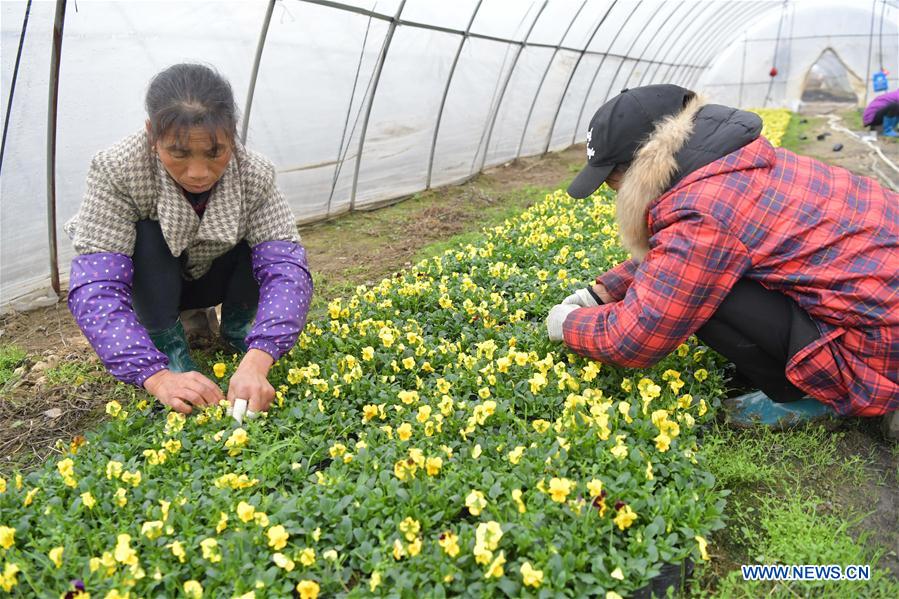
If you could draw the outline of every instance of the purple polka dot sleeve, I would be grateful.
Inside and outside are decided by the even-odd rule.
[[[297,243],[285,241],[266,241],[252,247],[252,263],[254,275],[260,287],[258,308],[254,326],[246,340],[248,347],[265,351],[276,360],[292,348],[305,324],[313,291],[313,281],[307,265],[305,249]]]
[[[167,367],[167,357],[156,349],[144,327],[140,324],[132,308],[131,291],[134,271],[131,257],[117,253],[93,253],[76,256],[72,262],[69,287],[68,305],[77,323],[109,372],[119,380],[140,387],[149,376]]]

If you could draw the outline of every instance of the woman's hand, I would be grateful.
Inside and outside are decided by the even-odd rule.
[[[267,411],[275,397],[275,392],[274,388],[267,379],[268,372],[274,361],[271,356],[262,350],[250,349],[244,357],[230,380],[227,396],[228,402],[233,406],[237,398],[248,400],[248,411],[257,412]]]
[[[224,399],[224,395],[217,385],[199,372],[174,373],[166,368],[147,378],[144,383],[145,389],[162,403],[174,410],[183,414],[191,414],[193,407],[201,408],[212,405],[216,405]]]
[[[600,283],[595,283],[592,288],[594,292],[600,297],[604,304],[610,304],[615,302],[615,301],[608,292],[604,285]]]

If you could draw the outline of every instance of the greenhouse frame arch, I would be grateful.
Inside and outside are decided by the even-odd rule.
[[[0,170],[3,198],[1,307],[9,310],[57,300],[73,250],[60,227],[78,210],[91,155],[143,126],[142,96],[150,77],[170,63],[193,60],[213,65],[229,78],[243,107],[241,138],[275,162],[281,187],[300,222],[314,222],[353,210],[370,209],[429,188],[463,181],[490,167],[521,157],[561,149],[581,140],[593,110],[623,88],[665,82],[705,91],[713,101],[744,107],[798,107],[806,74],[825,47],[831,49],[866,88],[857,92],[861,104],[872,98],[871,75],[879,69],[889,73],[889,86],[896,87],[899,70],[899,10],[894,0],[855,3],[802,1],[572,0],[429,2],[425,0],[285,0],[262,2],[78,2],[33,3],[3,2],[3,143]]]

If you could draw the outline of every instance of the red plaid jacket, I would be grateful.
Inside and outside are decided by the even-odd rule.
[[[763,137],[689,174],[650,204],[647,219],[650,251],[641,263],[629,260],[597,278],[617,302],[573,311],[564,324],[564,341],[577,352],[601,361],[632,367],[645,367],[657,362],[693,334],[710,318],[737,280],[745,276],[794,299],[816,322],[821,337],[795,354],[785,368],[788,379],[809,395],[830,404],[843,415],[877,416],[899,409],[899,194],[885,190],[874,181],[770,145]]]

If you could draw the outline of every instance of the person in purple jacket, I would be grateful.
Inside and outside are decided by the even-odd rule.
[[[884,135],[899,136],[899,127],[896,126],[899,121],[899,89],[894,91],[884,93],[874,98],[865,109],[863,113],[863,124],[872,129],[882,125]]]
[[[68,304],[78,324],[110,373],[120,380],[146,389],[165,405],[183,414],[225,399],[217,385],[196,370],[180,318],[181,311],[223,304],[220,332],[226,344],[244,356],[230,380],[227,397],[232,406],[237,398],[247,400],[249,411],[266,411],[276,394],[267,377],[271,365],[293,346],[305,323],[314,286],[292,212],[276,186],[274,169],[270,161],[244,148],[236,136],[237,112],[230,84],[212,68],[194,64],[178,64],[161,71],[151,81],[146,96],[147,126],[92,158],[84,199],[77,216],[65,226],[78,255],[72,260]]]

